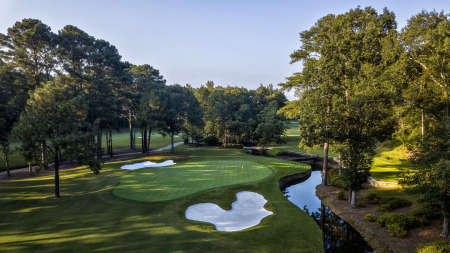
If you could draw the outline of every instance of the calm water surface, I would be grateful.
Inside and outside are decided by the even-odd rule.
[[[312,171],[311,176],[305,181],[286,187],[283,191],[284,195],[293,203],[313,217],[322,229],[324,238],[324,247],[326,253],[375,253],[372,249],[357,231],[347,223],[332,212],[328,207],[323,205],[321,200],[315,195],[315,189],[317,185],[321,184],[321,171]]]

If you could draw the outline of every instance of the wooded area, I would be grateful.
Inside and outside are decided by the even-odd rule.
[[[374,8],[368,7],[364,9],[357,8],[340,15],[328,15],[318,20],[314,26],[300,34],[301,47],[290,55],[293,62],[302,62],[303,69],[289,78],[283,86],[286,89],[295,89],[298,99],[290,102],[281,111],[289,118],[299,118],[300,124],[301,145],[309,146],[324,145],[324,161],[327,161],[329,144],[333,146],[340,155],[342,173],[340,177],[344,186],[350,193],[350,200],[352,207],[356,207],[356,193],[368,179],[369,171],[376,145],[386,139],[399,138],[411,153],[410,158],[416,169],[408,172],[401,181],[412,192],[421,193],[424,201],[431,205],[439,205],[443,219],[442,236],[448,236],[448,219],[450,212],[450,147],[449,90],[450,24],[448,20],[448,14],[424,11],[409,19],[407,26],[398,32],[394,13],[386,9],[379,15]],[[323,175],[323,185],[328,184],[326,162],[324,162]]]
[[[20,141],[20,151],[30,166],[36,164],[43,169],[47,169],[51,160],[55,166],[55,194],[59,197],[58,168],[63,160],[88,165],[95,173],[99,173],[103,157],[102,138],[106,137],[106,153],[112,156],[112,132],[125,125],[129,128],[131,150],[136,148],[136,128],[141,131],[142,153],[150,152],[152,132],[157,131],[170,136],[173,150],[174,135],[182,133],[186,142],[230,145],[235,144],[266,144],[273,141],[279,141],[284,129],[281,117],[275,113],[287,101],[283,93],[271,86],[262,86],[256,90],[241,88],[215,86],[211,81],[197,90],[188,85],[168,85],[158,70],[148,65],[135,65],[121,60],[121,56],[115,46],[104,40],[98,39],[71,25],[66,26],[55,35],[47,25],[36,19],[25,19],[14,24],[6,34],[0,34],[0,107],[1,133],[0,140],[2,157],[9,176],[8,157],[11,139]]]

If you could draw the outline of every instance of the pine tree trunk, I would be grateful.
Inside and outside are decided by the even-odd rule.
[[[171,153],[174,153],[174,134],[172,131],[171,136]]]
[[[443,220],[443,226],[442,231],[440,235],[442,237],[447,238],[448,236],[448,219],[447,215],[444,215]]]
[[[5,150],[3,152],[3,158],[5,166],[7,173],[7,174],[8,179],[11,175],[10,176],[10,171],[8,157],[8,152],[9,151]]]
[[[351,206],[352,208],[356,208],[357,206],[356,207],[357,202],[356,197],[356,192],[355,190],[351,190]]]
[[[342,155],[339,151],[339,155],[338,160],[339,158],[338,165],[338,173],[340,177],[342,174]]]
[[[97,154],[97,159],[102,159],[102,131],[100,130],[98,130],[97,137],[97,146],[96,150]]]
[[[147,128],[145,127],[143,127],[142,134],[142,152],[145,153],[148,151],[147,148]]]
[[[58,198],[60,197],[59,180],[59,148],[55,148],[54,166],[54,171],[55,189],[55,197]]]
[[[152,128],[149,128],[148,132],[147,145],[147,150],[150,151],[150,147],[151,143],[150,145],[151,140]]]
[[[144,142],[144,132],[142,127],[141,130],[141,147],[142,153],[145,153]]]
[[[132,120],[132,115],[130,110],[128,113],[129,132],[130,134],[130,149],[134,150],[135,148],[135,147],[134,130]]]
[[[48,163],[47,154],[46,143],[44,140],[41,144],[41,161],[43,165],[45,170],[48,170]]]
[[[112,132],[110,129],[108,135],[109,133],[109,154],[111,158],[113,157],[113,153],[112,138]]]
[[[329,143],[327,142],[324,143],[323,154],[323,160],[322,177],[322,185],[327,186],[328,184],[327,179],[328,181],[328,155]]]

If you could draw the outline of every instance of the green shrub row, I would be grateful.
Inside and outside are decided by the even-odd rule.
[[[394,197],[386,198],[384,198],[380,196],[376,193],[375,192],[371,192],[366,195],[361,202],[363,205],[366,204],[377,204],[381,205],[377,208],[377,211],[390,211],[404,207],[411,206],[412,202],[408,200]]]
[[[423,224],[416,217],[412,216],[406,216],[408,215],[393,213],[395,214],[384,214],[378,217],[373,214],[366,214],[364,218],[370,222],[375,222],[381,227],[386,227],[390,235],[394,237],[403,237],[407,235],[407,231],[410,229],[421,226]]]

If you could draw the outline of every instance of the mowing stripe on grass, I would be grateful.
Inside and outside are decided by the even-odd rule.
[[[119,185],[112,191],[115,195],[123,198],[148,202],[164,201],[178,198],[202,191],[218,187],[258,181],[264,179],[272,174],[272,170],[261,164],[252,161],[244,160],[206,160],[201,161],[186,161],[170,167],[145,168],[130,172],[123,176]]]

